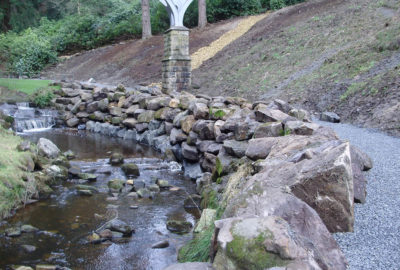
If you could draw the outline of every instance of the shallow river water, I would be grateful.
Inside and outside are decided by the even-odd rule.
[[[77,154],[77,159],[70,163],[82,168],[83,172],[95,173],[98,177],[97,181],[89,184],[98,187],[101,192],[90,197],[79,196],[75,188],[79,180],[69,180],[62,185],[55,188],[55,193],[51,198],[26,207],[19,211],[0,228],[0,232],[6,228],[29,224],[40,229],[38,233],[23,233],[20,237],[10,238],[0,234],[0,269],[10,269],[13,264],[23,265],[50,264],[64,266],[74,269],[162,269],[175,262],[178,248],[191,238],[191,234],[181,235],[170,233],[166,227],[167,218],[185,219],[195,224],[196,213],[187,213],[183,207],[183,202],[187,195],[195,192],[195,185],[189,180],[184,180],[179,164],[161,160],[159,154],[148,147],[117,139],[94,134],[88,134],[83,131],[53,130],[45,132],[22,134],[34,142],[43,137],[52,140],[62,151],[71,150]],[[120,168],[108,165],[108,157],[111,151],[123,153],[126,162],[132,162],[138,164],[141,175],[137,178],[150,185],[158,178],[168,180],[171,185],[182,188],[178,191],[165,190],[157,194],[154,199],[135,199],[122,195],[115,201],[109,200],[107,182],[112,179],[126,179]],[[87,235],[99,228],[116,215],[134,228],[136,232],[129,238],[121,239],[120,243],[105,242],[97,245],[87,244],[83,241]],[[167,239],[171,245],[164,249],[151,249],[152,244]],[[20,245],[32,245],[38,248],[32,253],[25,253]],[[131,205],[136,205],[139,209],[130,209]]]

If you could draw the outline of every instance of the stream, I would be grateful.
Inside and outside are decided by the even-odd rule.
[[[77,156],[70,165],[81,167],[82,171],[97,175],[97,181],[93,183],[84,183],[98,188],[100,192],[90,197],[78,195],[75,186],[80,180],[68,180],[60,186],[54,187],[55,192],[50,199],[41,201],[17,211],[16,215],[0,225],[0,269],[12,269],[12,265],[28,265],[33,267],[38,264],[46,264],[57,265],[74,269],[162,269],[177,261],[177,249],[191,239],[191,234],[181,235],[170,233],[166,227],[167,218],[171,218],[190,221],[194,225],[198,214],[185,211],[183,203],[188,194],[195,193],[195,185],[189,180],[184,179],[180,165],[175,162],[168,162],[161,160],[160,155],[150,148],[133,142],[80,131],[64,129],[49,129],[39,132],[25,132],[20,135],[34,142],[43,137],[51,140],[63,151],[72,150]],[[112,151],[124,154],[125,162],[132,162],[138,165],[140,172],[138,179],[144,181],[146,185],[153,184],[157,178],[168,180],[170,185],[180,187],[178,191],[163,190],[152,199],[134,199],[123,194],[116,200],[112,199],[108,193],[107,182],[112,179],[127,179],[121,169],[110,165],[107,160]],[[85,237],[116,216],[133,227],[136,232],[129,238],[122,238],[116,242],[107,241],[97,245],[84,243]],[[18,237],[6,237],[2,232],[7,228],[28,224],[40,229],[34,233],[24,233]],[[163,240],[169,240],[169,247],[162,249],[151,249],[152,245]],[[36,251],[29,253],[22,250],[21,245],[32,245],[36,247]],[[138,209],[130,209],[133,204]]]

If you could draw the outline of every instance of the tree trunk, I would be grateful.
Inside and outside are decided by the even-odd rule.
[[[206,6],[206,0],[198,0],[198,26],[199,28],[203,28],[205,27],[207,23]]]
[[[150,11],[149,4],[149,0],[143,0],[141,1],[142,9],[142,39],[146,39],[152,36],[151,30]]]
[[[11,11],[10,2],[9,0],[5,0],[5,1],[0,2],[0,8],[3,14],[3,17],[1,21],[0,22],[0,31],[6,32],[7,31],[11,29],[11,27],[9,23],[10,21],[10,15]]]

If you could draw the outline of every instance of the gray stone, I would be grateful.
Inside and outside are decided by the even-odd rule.
[[[68,127],[75,127],[79,124],[80,120],[76,117],[69,119],[66,123]]]
[[[174,128],[171,130],[170,137],[170,143],[173,145],[183,142],[187,140],[187,135],[182,132],[182,130]]]
[[[169,247],[169,242],[168,240],[164,240],[159,242],[158,242],[152,245],[152,248],[155,249],[160,249]]]
[[[22,248],[24,252],[29,253],[34,253],[32,252],[36,251],[37,248],[35,246],[29,245],[22,245],[21,248]]]
[[[108,110],[109,102],[107,98],[105,98],[101,100],[98,103],[98,109],[103,112],[107,112]]]
[[[320,126],[314,123],[307,123],[300,121],[287,121],[284,125],[285,134],[286,133],[290,134],[303,135],[312,135],[319,127]]]
[[[341,120],[341,119],[336,113],[332,112],[324,112],[320,114],[320,120],[323,121],[335,123],[339,123]]]
[[[124,186],[125,182],[125,181],[118,179],[114,179],[109,181],[108,181],[107,185],[112,192],[114,192],[112,191],[120,192]]]
[[[245,153],[247,157],[253,160],[263,159],[267,157],[271,151],[272,147],[279,141],[278,139],[274,137],[269,137],[271,138],[265,138],[253,139],[249,141],[249,144],[247,149]]]
[[[19,227],[12,227],[5,230],[5,232],[6,236],[11,237],[17,237],[21,235],[21,228]]]
[[[188,110],[184,111],[180,113],[178,113],[175,117],[173,121],[173,125],[178,128],[182,127],[181,126],[181,122],[184,118],[184,117],[188,115],[188,111],[186,111]]]
[[[192,162],[196,162],[199,161],[199,154],[196,147],[188,145],[186,142],[183,142],[182,145],[182,154],[184,158]]]
[[[212,270],[214,269],[210,263],[191,262],[189,263],[180,263],[171,265],[164,269],[165,270],[206,270]]]
[[[249,144],[247,141],[225,140],[223,146],[224,148],[227,153],[235,157],[241,158],[241,157],[245,156],[245,154]]]
[[[217,212],[217,210],[213,209],[204,209],[202,212],[200,219],[197,224],[194,230],[195,233],[200,233],[208,229],[209,228],[213,225],[216,218]]]
[[[134,128],[137,123],[138,123],[136,119],[132,118],[128,118],[124,120],[123,120],[122,124],[128,128],[132,129],[133,128]]]
[[[125,222],[122,221],[118,219],[113,219],[115,220],[112,220],[106,224],[106,228],[112,231],[119,232],[123,234],[124,236],[128,236],[132,235],[133,232],[134,234],[134,229]]]
[[[200,195],[196,194],[191,194],[185,199],[184,203],[184,207],[185,209],[189,209],[193,208],[200,209],[200,205],[202,197]]]
[[[195,132],[199,134],[199,138],[202,140],[213,140],[215,139],[214,128],[214,121],[208,120],[199,120],[193,125],[192,130]]]
[[[254,138],[275,137],[281,136],[283,133],[283,126],[281,122],[268,122],[270,123],[265,123],[258,126],[254,133],[253,139]]]
[[[145,198],[147,199],[152,197],[152,195],[150,191],[146,188],[142,188],[138,190],[137,189],[137,193],[140,199],[141,198]]]
[[[126,176],[131,176],[136,177],[140,176],[140,174],[139,169],[137,165],[133,163],[126,163],[121,166],[122,171],[124,172]]]
[[[25,224],[27,225],[22,225],[21,228],[21,232],[26,233],[36,232],[40,230],[39,229],[31,225]]]
[[[78,194],[78,195],[85,196],[93,196],[93,192],[89,190],[85,190],[83,189],[81,190],[77,190]]]
[[[192,223],[188,222],[189,221],[175,220],[168,220],[167,223],[167,229],[172,232],[175,233],[182,234],[189,233],[191,230],[193,226]]]
[[[166,181],[168,180],[158,179],[157,178],[156,183],[159,187],[163,189],[171,187],[170,186],[170,185],[168,181]]]
[[[288,114],[281,112],[283,111],[268,108],[264,105],[260,104],[255,108],[255,112],[256,120],[260,122],[275,122],[279,121],[281,122],[291,118]]]
[[[124,156],[123,158],[122,154],[118,153],[113,153],[110,158],[109,161],[110,164],[113,165],[120,165],[124,163]]]
[[[352,145],[350,148],[351,157],[352,163],[357,164],[361,171],[366,171],[370,170],[373,166],[373,163],[370,157],[357,147]]]
[[[138,116],[138,119],[137,117],[138,122],[143,123],[148,123],[155,118],[154,117],[155,112],[153,111],[148,110],[143,112]]]
[[[209,114],[209,109],[207,105],[203,103],[195,103],[193,107],[193,114],[196,119],[207,119]]]
[[[152,99],[148,101],[147,105],[147,109],[149,110],[153,110],[155,111],[163,107],[165,107],[169,106],[169,105],[171,98],[167,96],[163,97],[157,97]]]
[[[49,140],[44,138],[40,138],[37,145],[39,155],[49,158],[56,158],[58,155],[59,157],[60,152],[59,148],[52,142]]]
[[[185,159],[183,162],[184,174],[185,178],[188,178],[192,180],[196,180],[198,178],[202,176],[202,171],[199,163],[195,163],[187,162]]]

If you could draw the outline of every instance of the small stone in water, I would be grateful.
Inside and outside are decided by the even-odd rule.
[[[57,266],[53,265],[36,265],[36,270],[56,270],[57,268]]]
[[[24,234],[25,233],[35,232],[39,230],[39,229],[30,225],[23,225],[21,226],[21,230]]]
[[[78,224],[80,223],[75,223],[71,224],[71,229],[74,230],[78,229],[80,225]]]
[[[27,253],[31,253],[35,251],[36,249],[36,247],[31,245],[23,245],[21,246],[23,250]]]
[[[137,209],[140,208],[136,205],[132,205],[131,204],[130,209]]]
[[[137,199],[139,197],[137,193],[135,192],[131,192],[126,196],[128,197],[132,197],[130,198]]]
[[[118,197],[108,197],[107,196],[106,201],[117,201],[118,199]]]
[[[102,231],[101,230],[100,234],[99,234],[101,238],[106,239],[111,239],[113,236],[112,232],[110,231],[112,230],[106,229]]]
[[[178,187],[172,187],[168,190],[173,191],[178,191],[181,189]]]
[[[169,247],[169,242],[168,240],[164,240],[162,241],[161,241],[157,243],[156,243],[151,247],[154,249],[158,249],[165,248]]]
[[[10,237],[17,237],[21,235],[21,229],[19,228],[10,228],[5,231],[7,236]]]
[[[18,267],[14,269],[17,270],[32,270],[34,269],[28,266],[16,266]]]
[[[106,209],[117,209],[118,207],[118,205],[112,205],[110,204],[106,206]]]
[[[128,185],[133,185],[134,184],[134,180],[130,180],[132,179],[126,181],[127,186]]]

